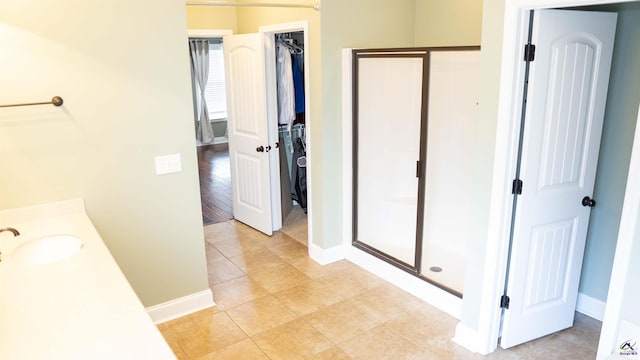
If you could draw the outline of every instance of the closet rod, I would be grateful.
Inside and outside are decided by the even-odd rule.
[[[320,10],[320,3],[308,4],[302,4],[280,3],[259,3],[223,1],[187,1],[185,5],[206,6],[223,6],[246,7],[273,7],[288,8],[311,8],[315,10]]]
[[[63,99],[59,96],[54,96],[51,100],[51,101],[46,102],[42,102],[26,103],[14,104],[0,105],[0,108],[11,107],[27,106],[38,105],[42,105],[51,104],[55,106],[61,106],[63,103]]]

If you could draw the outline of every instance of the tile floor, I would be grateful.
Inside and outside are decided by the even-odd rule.
[[[601,323],[578,313],[574,328],[507,350],[499,350],[486,357],[471,353],[451,341],[457,320],[345,260],[322,267],[307,257],[307,246],[280,231],[269,238],[234,220],[205,227],[207,257],[209,266],[209,280],[217,306],[159,325],[159,329],[179,359],[336,359],[594,359]]]

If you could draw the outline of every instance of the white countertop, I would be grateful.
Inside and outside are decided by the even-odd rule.
[[[82,199],[12,210],[0,211],[0,228],[14,227],[22,234],[16,238],[9,232],[0,233],[0,250],[2,254],[0,265],[0,360],[62,359],[175,359],[173,353],[147,314],[143,306],[117,265],[85,212]],[[54,234],[65,234],[74,235],[84,240],[84,246],[78,253],[67,259],[55,263],[36,265],[25,265],[12,258],[11,253],[20,243]]]

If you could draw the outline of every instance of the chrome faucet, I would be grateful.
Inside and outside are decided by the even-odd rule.
[[[2,228],[0,229],[0,233],[7,231],[11,232],[14,236],[15,237],[20,235],[20,232],[14,228],[10,227],[5,227],[7,228]],[[0,251],[0,262],[2,262],[2,254]]]
[[[20,232],[14,228],[8,227],[4,228],[2,228],[0,229],[0,233],[7,231],[9,231],[13,233],[14,237],[19,236],[20,234]]]

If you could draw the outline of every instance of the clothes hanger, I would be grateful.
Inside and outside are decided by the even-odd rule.
[[[284,37],[283,34],[278,34],[276,38],[278,43],[282,44],[289,49],[289,51],[293,54],[302,54],[305,52],[304,51],[301,47],[297,45],[294,39]]]

